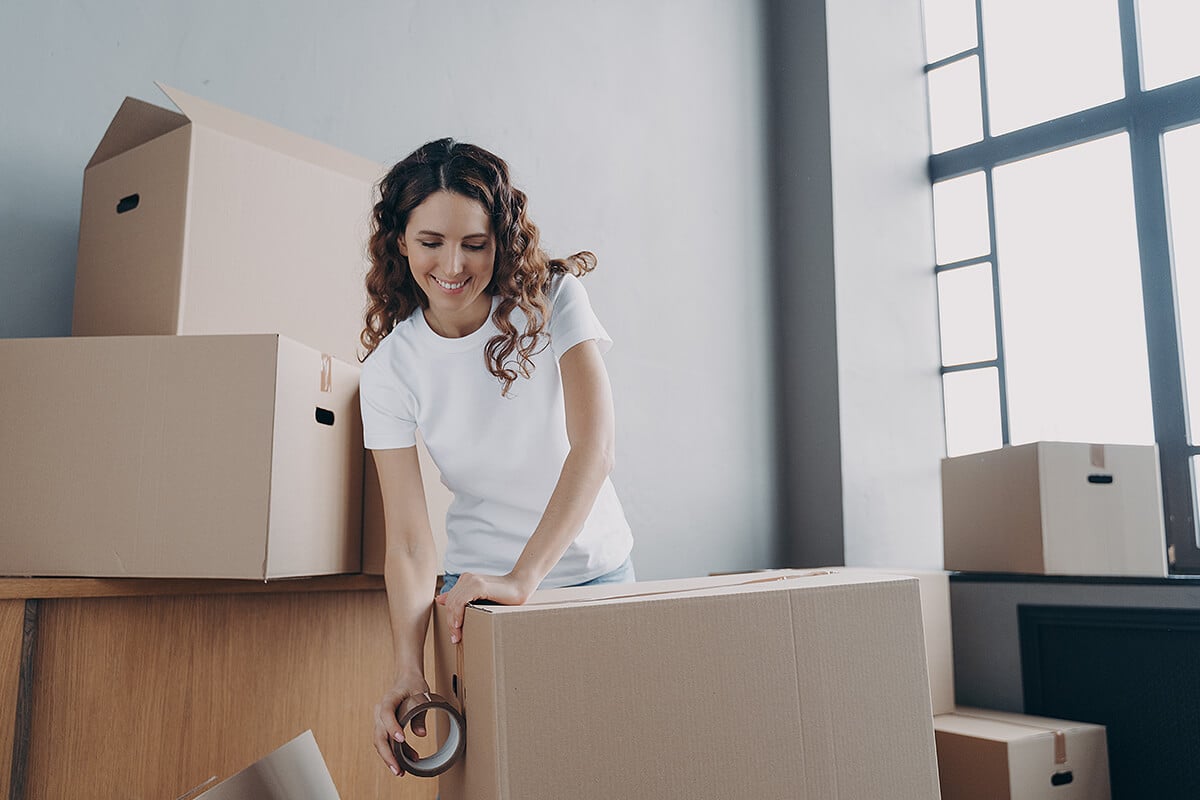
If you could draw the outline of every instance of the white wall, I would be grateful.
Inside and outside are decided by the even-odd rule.
[[[771,565],[775,523],[763,144],[764,107],[758,5],[726,0],[660,2],[567,0],[356,2],[306,0],[177,2],[7,0],[0,8],[0,51],[2,55],[0,162],[0,337],[68,335],[82,169],[124,95],[164,104],[154,80],[382,162],[395,162],[424,141],[448,135],[491,148],[509,160],[552,253],[592,248],[600,258],[599,270],[585,282],[616,344],[607,358],[617,403],[618,461],[614,479],[637,537],[635,560],[642,578]]]
[[[767,0],[772,152],[778,178],[772,185],[778,282],[781,288],[778,329],[782,452],[780,478],[783,561],[796,565],[843,563],[855,565],[934,567],[942,566],[939,464],[944,453],[933,244],[931,191],[926,171],[929,150],[923,70],[921,0]]]
[[[945,455],[933,243],[932,198],[927,169],[930,146],[924,72],[923,26],[920,0],[830,0],[826,5],[829,41],[830,111],[838,355],[846,564],[942,567],[940,460]]]

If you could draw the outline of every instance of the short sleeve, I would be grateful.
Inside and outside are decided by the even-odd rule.
[[[363,425],[364,447],[371,450],[395,449],[415,446],[416,429],[414,401],[411,393],[401,383],[391,369],[385,353],[376,352],[364,362],[360,377],[360,405]]]
[[[557,279],[551,290],[550,302],[551,310],[547,327],[550,335],[551,346],[556,360],[581,341],[596,340],[601,352],[607,352],[613,341],[593,311],[585,288],[580,280],[574,275],[563,273]]]

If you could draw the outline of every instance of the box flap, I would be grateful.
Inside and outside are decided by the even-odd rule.
[[[696,593],[707,596],[750,592],[773,588],[786,589],[799,585],[824,585],[916,580],[907,576],[870,573],[848,574],[824,570],[775,570],[738,574],[641,582],[630,584],[605,584],[583,587],[572,587],[537,591],[525,604],[517,606],[481,604],[470,607],[492,614],[524,614],[576,606],[648,601],[668,597],[674,598]]]
[[[127,97],[109,125],[87,166],[90,167],[152,140],[164,134],[188,124],[188,118],[177,113],[131,97]]]
[[[196,800],[340,800],[326,765],[310,729],[309,730],[215,787],[203,793]]]
[[[356,179],[373,183],[385,173],[384,165],[348,153],[340,149],[195,97],[161,83],[155,83],[172,102],[194,123],[259,145],[305,162],[342,173]]]

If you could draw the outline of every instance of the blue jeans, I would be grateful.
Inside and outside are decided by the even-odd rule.
[[[633,583],[636,579],[634,569],[631,558],[628,558],[616,569],[590,580],[573,586],[587,586],[603,584]],[[443,578],[443,582],[439,594],[443,594],[449,591],[459,579],[460,574],[446,573]]]

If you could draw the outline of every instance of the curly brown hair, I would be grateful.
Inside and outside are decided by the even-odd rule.
[[[394,166],[379,184],[380,199],[374,207],[369,252],[371,265],[365,280],[369,299],[360,340],[366,349],[365,360],[398,323],[408,318],[417,308],[428,309],[430,300],[411,276],[407,259],[397,246],[413,210],[435,191],[450,191],[479,202],[488,214],[497,245],[493,276],[484,292],[501,298],[491,318],[501,333],[489,340],[485,348],[486,368],[501,381],[504,396],[519,376],[528,378],[534,369],[531,357],[538,350],[546,322],[548,288],[553,273],[569,273],[579,277],[593,270],[597,262],[595,255],[586,250],[561,259],[552,259],[540,248],[538,227],[526,216],[527,196],[511,184],[508,166],[503,159],[480,147],[445,138],[425,144]],[[525,331],[519,332],[509,318],[514,308],[520,308],[526,319]]]

